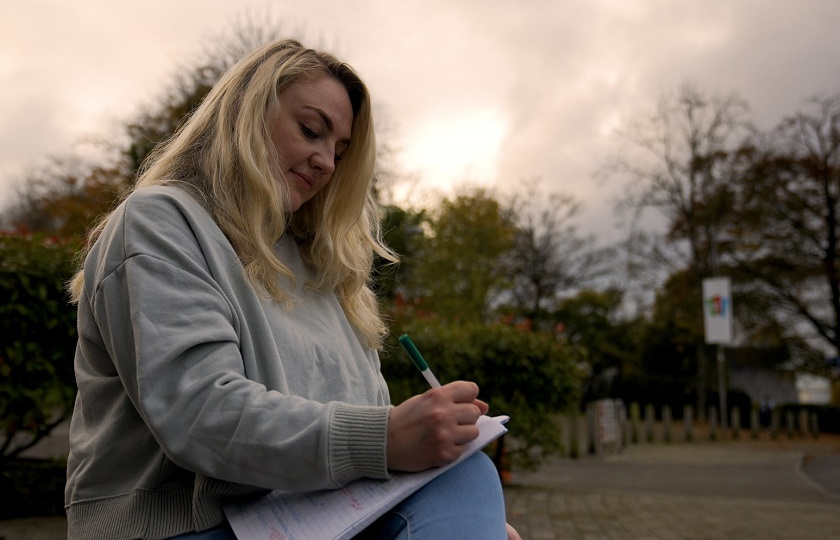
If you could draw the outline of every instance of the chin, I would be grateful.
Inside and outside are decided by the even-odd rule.
[[[306,202],[299,195],[295,193],[291,193],[288,201],[285,206],[285,212],[293,213],[300,209]]]

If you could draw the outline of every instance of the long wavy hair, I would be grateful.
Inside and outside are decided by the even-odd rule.
[[[207,208],[241,260],[247,277],[255,289],[281,302],[288,301],[288,293],[276,278],[279,273],[293,278],[291,271],[277,259],[273,247],[283,234],[292,234],[301,248],[302,257],[315,269],[316,279],[306,286],[336,293],[347,316],[370,347],[379,348],[386,331],[370,282],[374,253],[395,263],[397,257],[381,241],[378,208],[373,196],[375,157],[375,139],[369,91],[352,68],[329,54],[304,47],[296,40],[283,40],[264,45],[237,62],[220,79],[193,114],[170,140],[157,146],[144,165],[134,189],[157,185],[178,185],[186,189]],[[297,80],[333,76],[347,89],[353,111],[351,143],[337,164],[331,181],[295,213],[286,212],[289,191],[272,144],[268,119],[282,91]],[[74,300],[78,302],[83,286],[83,267],[68,286]],[[106,216],[92,229],[87,246],[93,245],[111,216]]]

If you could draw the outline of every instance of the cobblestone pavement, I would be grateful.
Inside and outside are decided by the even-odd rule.
[[[581,539],[591,540],[612,539],[698,539],[821,539],[836,538],[840,529],[840,503],[790,503],[704,496],[668,495],[655,493],[601,492],[577,492],[545,489],[513,488],[506,493],[509,521],[526,540]]]
[[[828,439],[819,445],[809,444],[803,448],[791,443],[718,443],[640,446],[627,448],[620,455],[555,461],[535,473],[516,475],[505,491],[509,521],[526,540],[572,539],[591,540],[622,539],[823,539],[840,537],[840,439]]]

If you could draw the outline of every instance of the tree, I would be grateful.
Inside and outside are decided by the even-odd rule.
[[[751,129],[746,117],[747,105],[737,97],[706,96],[691,86],[684,86],[675,98],[663,97],[655,114],[634,124],[623,134],[634,149],[643,151],[620,156],[612,161],[609,173],[623,175],[632,179],[620,206],[625,210],[632,210],[635,219],[648,210],[655,210],[666,219],[667,229],[666,241],[671,247],[672,269],[694,267],[702,277],[713,273],[720,262],[719,233],[732,205],[731,187],[739,177],[737,153],[738,146]]]
[[[415,251],[417,246],[417,239],[422,238],[422,230],[420,225],[425,218],[425,212],[408,210],[392,205],[388,205],[381,208],[381,223],[385,244],[400,257],[399,263],[394,264],[376,255],[374,266],[373,277],[377,294],[383,301],[390,301],[398,294],[404,295],[404,282],[409,280],[416,263],[412,255]]]
[[[819,371],[828,371],[820,349],[830,348],[832,357],[840,352],[840,193],[840,95],[810,100],[811,110],[798,112],[786,118],[758,144],[745,146],[741,154],[748,167],[737,196],[737,223],[733,223],[731,235],[738,239],[738,250],[734,266],[748,287],[752,299],[749,330],[765,338],[773,333],[767,329],[782,330],[781,337],[795,344],[803,367]],[[808,328],[804,338],[812,337],[810,347],[803,347],[802,328]]]
[[[419,299],[426,310],[434,312],[444,319],[477,322],[487,322],[495,302],[510,285],[509,271],[505,264],[506,256],[513,245],[516,230],[513,215],[485,189],[479,188],[442,201],[437,209],[429,212],[427,221],[424,225],[425,237],[415,253],[416,261],[408,292],[409,296]]]
[[[5,211],[4,221],[9,228],[66,238],[82,239],[91,225],[99,216],[109,211],[127,185],[127,181],[118,168],[114,166],[89,165],[72,158],[52,158],[41,168],[31,173],[19,192],[15,203]]]
[[[638,359],[634,371],[623,374],[619,391],[626,400],[670,405],[674,411],[680,411],[682,406],[694,397],[698,402],[705,403],[705,397],[701,399],[697,394],[701,392],[707,392],[705,384],[696,376],[700,359],[711,357],[710,351],[703,355],[700,350],[704,348],[703,317],[700,309],[701,281],[694,269],[690,268],[683,271],[672,273],[657,293],[652,312],[638,335]]]
[[[739,178],[741,161],[737,151],[744,137],[750,133],[746,104],[736,96],[707,96],[686,84],[675,98],[662,98],[655,114],[633,125],[624,135],[634,149],[642,152],[616,157],[607,173],[629,176],[629,188],[621,206],[638,220],[646,210],[654,209],[666,220],[667,230],[663,243],[653,243],[653,251],[635,254],[650,260],[652,254],[669,267],[668,274],[690,269],[699,280],[717,273],[722,266],[726,254],[721,241],[721,232],[732,217],[733,190]],[[698,411],[705,411],[707,370],[704,349],[698,346]]]
[[[126,125],[126,131],[130,141],[124,151],[127,164],[127,177],[134,178],[147,157],[157,145],[169,139],[194,111],[224,72],[248,52],[281,35],[281,27],[279,23],[251,15],[243,18],[229,30],[214,37],[195,59],[175,73],[171,82],[155,106],[148,109]]]
[[[610,288],[603,291],[583,290],[561,302],[558,309],[552,314],[557,323],[557,334],[562,337],[579,364],[588,368],[589,378],[583,397],[584,401],[615,396],[612,386],[623,376],[638,375],[639,349],[640,320],[623,318],[622,313],[623,294],[618,288]]]
[[[591,286],[611,271],[612,250],[596,247],[594,237],[583,237],[578,234],[574,221],[581,206],[572,196],[553,193],[546,196],[537,190],[536,185],[526,184],[524,196],[517,198],[512,205],[517,225],[513,246],[509,254],[509,266],[512,279],[511,288],[512,304],[517,314],[531,320],[538,326],[550,326],[553,321],[547,315],[556,308],[560,295],[581,287]]]

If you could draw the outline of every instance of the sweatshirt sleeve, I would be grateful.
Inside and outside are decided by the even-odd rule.
[[[273,489],[305,490],[335,488],[361,477],[387,478],[386,450],[388,406],[364,406],[335,402],[323,403],[280,393],[246,377],[239,345],[237,322],[231,304],[210,272],[190,221],[173,205],[159,204],[127,209],[111,238],[103,239],[107,252],[103,259],[120,263],[101,266],[91,306],[105,346],[132,403],[166,456],[178,466],[206,476],[237,483]]]

